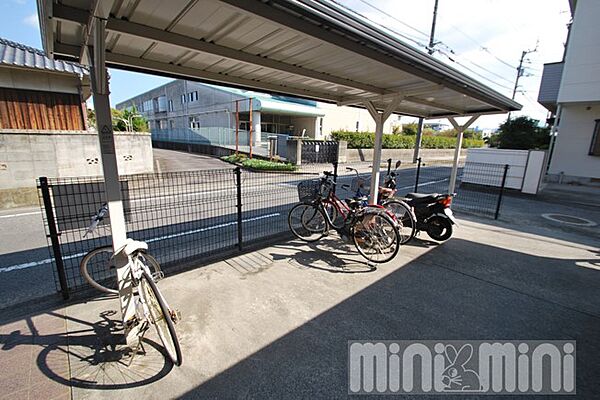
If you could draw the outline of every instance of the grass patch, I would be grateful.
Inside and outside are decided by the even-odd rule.
[[[258,170],[269,171],[295,171],[297,167],[289,163],[284,163],[280,162],[270,161],[259,159],[250,159],[246,156],[241,154],[235,155],[234,153],[233,155],[220,157],[223,160],[232,163],[236,163],[241,164],[242,167]]]

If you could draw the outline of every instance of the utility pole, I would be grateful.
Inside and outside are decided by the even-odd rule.
[[[435,40],[435,33],[436,23],[437,17],[438,3],[439,0],[435,0],[434,7],[432,25],[430,34],[430,38],[428,47],[429,47],[428,53],[431,55],[435,52],[434,47],[436,43]]]
[[[536,47],[534,49],[530,50],[526,50],[522,51],[522,53],[519,64],[517,68],[517,74],[514,87],[513,90],[512,96],[512,100],[514,100],[518,89],[519,83],[520,78],[524,76],[525,74],[525,69],[526,69],[523,65],[526,60],[527,55],[533,53],[537,52],[538,44],[540,43],[536,43]],[[508,114],[508,119],[510,119],[511,115],[511,113]]]
[[[432,23],[429,41],[428,48],[428,54],[433,55],[435,51],[434,48],[436,44],[435,39],[435,32],[437,16],[438,4],[439,0],[435,0],[434,6]],[[417,163],[419,156],[420,149],[422,137],[422,133],[424,124],[424,118],[421,116],[418,120],[418,125],[417,134],[415,142],[415,147],[413,155],[413,163]]]

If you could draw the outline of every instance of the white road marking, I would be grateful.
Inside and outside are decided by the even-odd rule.
[[[41,214],[41,211],[33,211],[35,212],[30,212],[14,214],[2,215],[0,215],[0,219],[9,218],[19,217],[24,216],[32,215]]]
[[[441,180],[436,181],[432,181],[419,184],[418,183],[418,187],[439,183],[450,180],[448,179],[450,178],[446,178]],[[401,190],[405,189],[414,188],[414,185],[409,185],[411,186],[407,186],[399,188],[396,190]]]
[[[178,237],[222,228],[230,226],[237,225],[237,221],[219,224],[203,228],[196,229],[149,239],[145,241],[149,243]],[[0,273],[30,268],[40,266],[45,264],[49,264],[54,260],[51,258],[42,260],[31,262],[0,268]],[[250,218],[244,219],[241,222],[251,222],[274,217],[279,216],[281,213],[272,213]],[[62,259],[70,259],[84,256],[87,253],[80,253],[71,255],[65,256]]]

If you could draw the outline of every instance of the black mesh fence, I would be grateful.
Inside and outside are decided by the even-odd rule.
[[[219,257],[259,241],[271,238],[280,238],[288,233],[287,216],[291,207],[299,201],[297,187],[300,182],[316,178],[318,173],[325,171],[337,172],[337,194],[341,199],[368,194],[372,170],[369,163],[350,164],[313,164],[297,172],[287,173],[251,172],[235,168],[228,169],[122,176],[120,182],[128,237],[148,243],[150,252],[167,272],[187,267],[215,256]],[[79,270],[79,265],[83,256],[94,248],[111,244],[110,215],[101,222],[93,233],[86,234],[93,217],[105,202],[104,183],[101,178],[40,178],[39,185],[49,243],[54,255],[55,270],[63,270],[65,275],[55,274],[57,287],[65,287],[72,291],[88,287]],[[504,165],[469,163],[459,169],[456,189],[457,195],[453,205],[455,209],[493,215],[497,212],[505,169]],[[396,170],[398,197],[413,191],[424,193],[447,193],[452,168],[449,163],[431,163],[423,162],[419,165],[406,163]],[[388,167],[382,164],[382,181]]]

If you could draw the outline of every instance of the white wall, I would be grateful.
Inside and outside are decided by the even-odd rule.
[[[561,85],[557,103],[591,101],[600,101],[600,0],[578,0],[569,39]]]
[[[356,131],[356,123],[359,123],[358,131],[366,131],[375,132],[375,122],[366,109],[344,106],[346,107],[339,107],[333,104],[323,103],[318,103],[319,109],[325,113],[323,120],[323,135],[327,136],[333,131],[339,130]],[[398,116],[393,114],[384,125],[384,133],[391,133],[393,125],[398,123]]]
[[[70,75],[46,72],[28,69],[27,70],[14,68],[0,68],[0,87],[19,89],[23,89],[77,94],[80,83],[80,78],[76,75]]]
[[[563,104],[558,132],[548,174],[563,174],[571,177],[600,178],[600,157],[588,155],[589,150],[595,125],[595,120],[600,118],[600,102],[596,103],[582,104]]]

